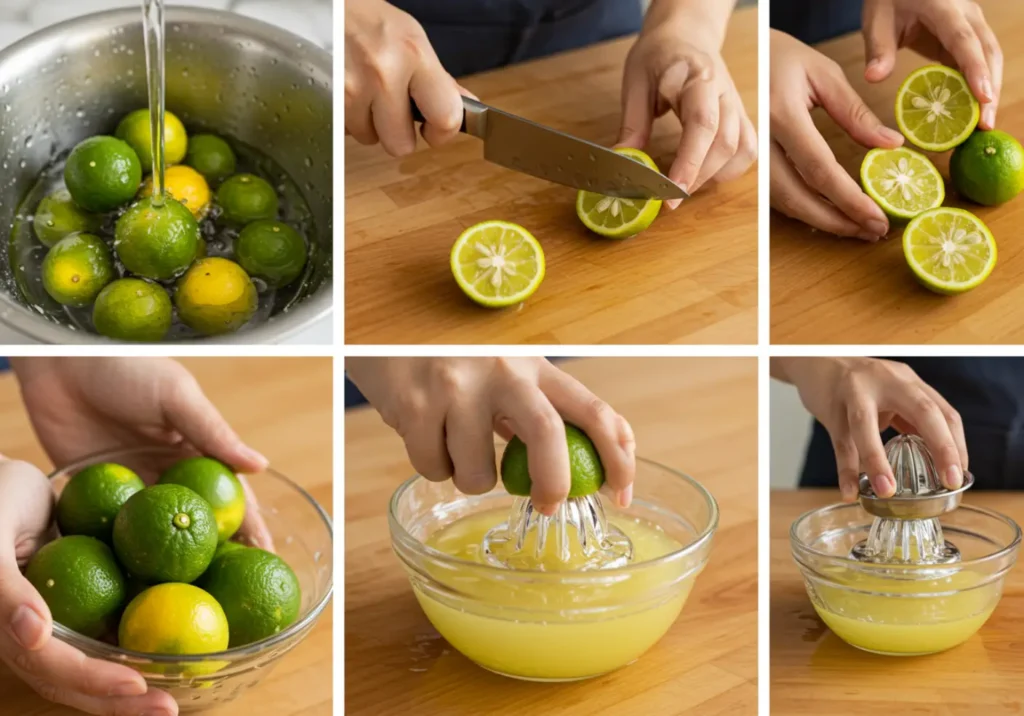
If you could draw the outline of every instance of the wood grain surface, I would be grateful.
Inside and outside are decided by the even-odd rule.
[[[210,398],[246,442],[267,456],[274,467],[308,491],[329,513],[333,512],[332,360],[328,358],[200,358],[181,361],[192,371]],[[328,716],[333,713],[332,640],[333,607],[329,604],[313,631],[301,644],[283,658],[264,680],[237,700],[221,708],[203,712],[212,716]],[[6,457],[30,461],[47,471],[52,467],[33,434],[19,397],[16,381],[11,374],[0,374],[0,450]],[[71,716],[80,712],[43,701],[0,662],[0,713],[12,716]]]
[[[974,206],[958,198],[948,182],[948,153],[930,156],[947,180],[947,204],[974,211],[991,229],[998,243],[998,263],[988,280],[975,290],[957,297],[938,296],[917,284],[902,254],[902,229],[894,227],[887,240],[873,244],[830,236],[772,212],[770,230],[771,342],[777,344],[837,343],[842,344],[971,344],[1024,342],[1024,244],[1020,241],[1024,212],[1024,196],[996,209]],[[1005,52],[1005,76],[997,127],[1024,139],[1024,51],[1017,43],[1024,38],[1024,4],[1002,0],[979,0]],[[930,63],[910,51],[901,51],[892,78],[875,86],[865,82],[863,39],[858,33],[820,45],[819,49],[842,66],[855,89],[886,125],[895,128],[894,103],[899,84],[915,68]],[[856,178],[866,151],[820,112],[816,122],[842,165]]]
[[[708,562],[680,616],[667,635],[634,665],[596,679],[568,684],[538,684],[497,676],[474,665],[447,645],[421,613],[403,569],[391,550],[386,515],[388,500],[401,481],[413,474],[400,439],[369,409],[350,410],[346,417],[346,713],[350,716],[404,714],[463,716],[542,713],[548,716],[603,713],[616,716],[756,714],[756,633],[757,615],[756,360],[738,359],[586,359],[559,364],[615,407],[631,422],[637,437],[638,454],[690,473],[710,490],[721,507],[721,523]]]
[[[421,139],[419,152],[400,160],[389,157],[379,146],[362,147],[349,137],[345,146],[346,337],[348,343],[504,343],[582,344],[593,343],[752,343],[756,341],[757,231],[757,175],[754,169],[733,183],[705,188],[675,212],[664,211],[648,232],[627,241],[603,240],[589,233],[575,216],[575,191],[484,162],[480,140],[463,136],[443,148],[429,149]],[[624,39],[464,79],[464,85],[488,104],[608,147],[619,134],[621,69],[634,38]],[[542,243],[547,261],[546,278],[534,296],[519,308],[496,311],[478,307],[462,294],[451,275],[448,254],[463,229],[490,218],[523,224]],[[734,13],[723,53],[752,120],[757,123],[757,52],[756,7]],[[657,122],[648,152],[667,170],[679,141],[679,123],[671,116]]]
[[[1018,564],[1007,576],[1003,596],[991,618],[979,632],[964,644],[942,653],[921,657],[889,657],[867,653],[846,644],[831,632],[817,616],[806,593],[800,573],[790,554],[789,528],[802,513],[839,501],[838,490],[774,491],[770,499],[770,683],[772,716],[851,716],[885,714],[915,714],[941,716],[1000,716],[1024,713],[1024,660],[1020,659],[1021,627],[1024,611],[1024,572]],[[999,511],[1020,523],[1024,522],[1024,493],[984,493],[979,491],[964,498],[966,503]]]

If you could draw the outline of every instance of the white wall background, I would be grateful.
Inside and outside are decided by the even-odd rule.
[[[812,418],[800,401],[797,391],[791,385],[775,380],[770,381],[770,484],[772,489],[789,489],[796,488],[806,449],[811,434]]]

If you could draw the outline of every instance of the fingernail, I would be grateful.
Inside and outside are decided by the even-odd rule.
[[[675,199],[673,200],[669,200],[666,205],[670,211],[674,211],[682,203],[682,199]]]
[[[904,139],[903,135],[899,132],[883,125],[880,130],[881,135],[888,141],[895,143],[902,143]]]
[[[865,231],[862,231],[855,236],[860,239],[871,242],[875,242],[879,241],[881,237],[873,233]]]
[[[858,491],[855,485],[849,483],[845,483],[840,486],[842,501],[851,502],[857,498]]]
[[[270,462],[266,457],[257,451],[243,444],[241,451],[246,458],[254,463],[260,464],[263,470],[264,469],[269,466]]]
[[[618,506],[624,509],[629,507],[633,498],[633,485],[631,484],[619,492]]]
[[[156,708],[152,709],[143,712],[142,716],[172,716],[172,712],[168,709],[161,707]]]
[[[108,696],[115,697],[127,697],[144,695],[147,691],[147,687],[144,681],[127,681],[113,686],[109,691]]]
[[[994,98],[994,94],[992,86],[991,81],[988,77],[983,77],[981,83],[981,89],[985,99],[990,100]]]
[[[873,234],[880,237],[885,236],[888,232],[888,227],[883,221],[877,220],[870,220],[868,223],[866,228]]]
[[[959,466],[953,465],[948,468],[946,472],[946,487],[949,489],[957,489],[961,487],[963,483],[963,477]]]
[[[982,117],[982,122],[987,128],[995,128],[995,118],[996,112],[993,107],[990,106],[983,110]],[[2,455],[0,455],[0,459],[2,459]]]
[[[885,497],[889,497],[894,493],[895,483],[885,475],[878,475],[871,480],[872,487],[877,496],[885,498]]]
[[[556,506],[534,502],[533,505],[534,509],[544,515],[549,517],[554,515],[556,510]]]
[[[45,622],[36,611],[25,605],[21,605],[15,611],[10,622],[10,630],[14,638],[23,648],[31,650],[37,647],[44,636]]]

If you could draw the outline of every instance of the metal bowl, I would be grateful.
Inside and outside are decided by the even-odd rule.
[[[333,87],[331,54],[300,38],[270,25],[232,13],[200,9],[171,7],[167,10],[166,107],[192,128],[222,134],[267,154],[294,181],[310,209],[313,222],[313,266],[302,296],[284,311],[262,323],[216,341],[247,344],[279,342],[328,314],[332,306],[333,224]],[[0,52],[0,226],[7,227],[0,239],[0,321],[22,334],[46,343],[108,343],[108,338],[72,329],[28,307],[14,281],[9,240],[20,204],[48,165],[83,139],[96,134],[112,134],[122,116],[148,104],[141,9],[127,8],[77,18],[45,29]]]

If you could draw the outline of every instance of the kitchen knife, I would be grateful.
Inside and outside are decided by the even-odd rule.
[[[484,159],[513,170],[567,186],[613,197],[635,199],[688,199],[689,195],[659,172],[620,153],[494,108],[463,96],[464,116],[460,131],[484,140]],[[423,123],[424,119],[414,102],[411,110],[415,121]]]

